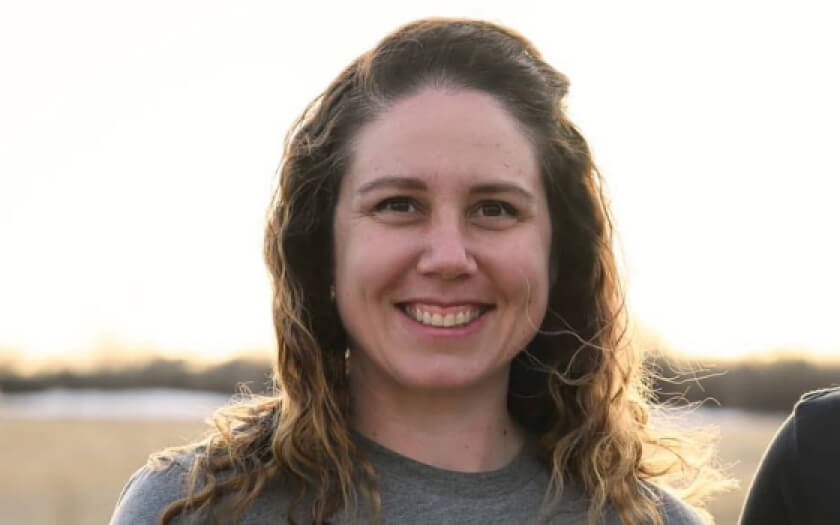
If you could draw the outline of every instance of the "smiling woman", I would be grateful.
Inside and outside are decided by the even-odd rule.
[[[353,399],[367,406],[381,399],[389,405],[369,412],[389,415],[382,421],[394,421],[413,401],[421,403],[416,409],[434,410],[428,399],[439,388],[479,415],[507,411],[478,409],[487,402],[504,403],[509,364],[534,336],[535,329],[546,312],[551,229],[548,208],[533,147],[510,114],[491,96],[477,91],[428,88],[400,101],[357,134],[353,163],[342,181],[335,213],[335,275],[337,306],[353,352],[351,374],[364,380],[350,382],[365,387],[353,390]],[[414,389],[426,390],[423,399],[411,394]]]
[[[624,312],[612,252],[610,220],[587,144],[566,117],[562,105],[568,84],[523,37],[501,27],[480,21],[431,19],[408,24],[356,60],[311,104],[290,133],[266,232],[265,256],[274,280],[274,317],[278,344],[275,397],[255,397],[217,412],[216,429],[204,442],[158,454],[132,478],[121,497],[111,523],[174,522],[215,518],[246,523],[524,523],[695,524],[703,521],[696,509],[667,490],[671,481],[699,498],[716,488],[704,461],[692,463],[693,452],[678,435],[661,433],[650,423],[646,375],[638,355],[622,342]]]

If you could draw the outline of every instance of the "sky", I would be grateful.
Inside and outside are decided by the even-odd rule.
[[[149,348],[164,356],[220,359],[239,352],[273,348],[269,282],[262,258],[263,222],[286,130],[304,107],[348,63],[400,24],[423,16],[470,16],[505,24],[526,35],[571,82],[568,111],[589,142],[612,199],[630,313],[649,337],[678,352],[705,358],[759,357],[794,352],[818,358],[840,356],[836,319],[840,294],[837,193],[840,188],[840,161],[837,156],[840,79],[835,57],[840,41],[828,2],[558,2],[431,1],[415,7],[392,2],[306,2],[292,8],[276,1],[33,1],[0,6],[0,335],[0,362],[67,363],[92,358],[130,358]]]

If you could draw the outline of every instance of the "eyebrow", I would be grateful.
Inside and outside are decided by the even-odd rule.
[[[485,194],[514,193],[530,201],[536,200],[533,194],[520,186],[512,183],[498,182],[491,182],[474,186],[470,189],[470,193],[480,195]]]
[[[362,195],[383,187],[388,187],[413,190],[427,190],[427,185],[423,180],[413,177],[391,176],[385,176],[363,184],[357,191],[358,195]],[[470,187],[469,193],[475,195],[479,195],[505,193],[514,193],[530,201],[535,200],[534,194],[515,184],[504,182],[489,182]]]
[[[356,192],[361,195],[383,187],[394,187],[402,189],[425,190],[428,186],[420,179],[412,177],[390,176],[385,176],[363,184]]]

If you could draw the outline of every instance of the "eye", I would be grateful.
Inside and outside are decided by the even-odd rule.
[[[377,213],[388,212],[402,214],[406,214],[415,213],[418,209],[416,202],[412,199],[405,197],[392,197],[379,202],[374,209]]]
[[[499,201],[487,201],[478,204],[476,208],[476,212],[479,217],[486,218],[499,218],[514,217],[518,216],[517,209],[505,202]]]

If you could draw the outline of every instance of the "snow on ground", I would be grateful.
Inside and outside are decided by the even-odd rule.
[[[117,420],[201,420],[211,415],[214,410],[226,404],[231,400],[231,396],[210,392],[173,389],[131,389],[118,391],[52,389],[44,391],[14,394],[0,394],[0,419],[78,419]],[[712,425],[727,428],[770,421],[775,425],[779,422],[780,414],[770,413],[755,413],[736,409],[701,408],[691,411],[667,410],[664,417],[672,422],[681,421],[692,426]]]
[[[170,389],[143,389],[115,391],[51,389],[46,391],[12,394],[0,394],[0,418],[9,419],[59,419],[186,420],[201,420],[212,414],[214,410],[228,403],[230,397],[219,393]]]

